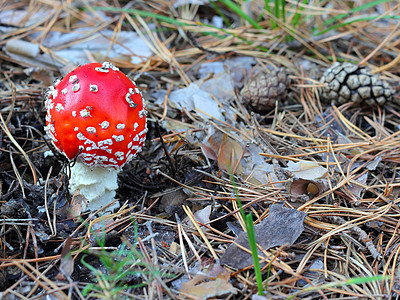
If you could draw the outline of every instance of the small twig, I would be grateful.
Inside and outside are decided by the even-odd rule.
[[[381,260],[382,256],[378,251],[372,241],[368,240],[368,234],[357,225],[353,225],[353,226],[348,228],[348,231],[349,230],[357,235],[360,242],[364,243],[367,248],[374,259]],[[347,223],[342,217],[336,216],[328,216],[326,217],[335,223],[341,225],[343,225]]]
[[[169,95],[171,92],[173,87],[172,83],[168,88],[168,89],[163,102],[163,110],[164,108],[161,120],[162,122],[166,117],[168,109],[168,101]]]
[[[37,221],[39,220],[35,218],[19,219],[12,219],[6,218],[2,220],[2,225],[6,224],[7,225],[17,225],[21,226],[22,225],[31,226],[35,226],[35,224],[31,224],[28,222],[33,221]]]
[[[186,251],[183,241],[182,230],[182,224],[180,219],[178,215],[176,213],[175,216],[177,222],[178,234],[179,238],[179,242],[181,249],[181,254],[184,266],[187,275],[191,280],[191,277],[188,266],[186,256],[187,258]]]
[[[24,157],[28,164],[32,172],[33,178],[33,182],[36,186],[37,182],[37,177],[36,170],[33,165],[29,158],[25,152],[22,148],[14,138],[13,136],[6,125],[6,124],[1,113],[0,114],[0,120],[1,122],[0,127],[6,134],[11,141],[21,153]]]
[[[26,199],[26,197],[23,182],[21,176],[18,171],[18,169],[15,164],[12,154],[12,147],[10,147],[10,153],[9,151],[10,157],[10,161],[14,172],[16,176],[22,191],[23,200],[24,199]]]
[[[13,114],[16,100],[16,89],[15,85],[11,82],[12,88],[12,98],[10,111],[6,119],[5,123],[8,124],[10,122],[12,115]]]
[[[48,225],[51,231],[52,235],[53,236],[57,235],[56,234],[53,228],[53,226],[51,220],[48,206],[47,191],[48,182],[52,171],[52,166],[50,166],[50,168],[46,178],[44,193],[44,198],[46,215],[48,220]]]
[[[207,237],[201,229],[193,214],[191,210],[186,206],[184,205],[182,206],[185,212],[200,235],[203,239],[211,253],[214,259],[218,260],[219,258],[212,246]]]
[[[194,37],[190,31],[185,31],[185,33],[192,45],[202,51],[207,52],[211,54],[217,55],[217,56],[229,54],[232,51],[225,51],[221,52],[207,49],[202,46]]]
[[[117,201],[117,199],[115,199],[106,205],[100,208],[96,211],[90,214],[89,215],[70,235],[72,237],[83,227],[86,225],[88,225],[88,232],[90,232],[90,226],[89,222],[96,214],[113,205],[114,205],[115,201]],[[57,253],[60,249],[60,248],[65,246],[66,240],[64,240],[54,251],[54,253]]]
[[[172,173],[174,178],[176,178],[177,171],[172,159],[170,156],[165,144],[161,133],[159,121],[155,122],[155,126],[157,131],[158,136],[159,134],[160,141],[167,159],[171,168]]]

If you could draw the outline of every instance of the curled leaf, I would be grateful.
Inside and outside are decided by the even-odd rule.
[[[218,160],[217,158],[219,168],[224,170],[230,173],[230,170],[236,174],[241,174],[243,170],[242,166],[240,161],[243,156],[244,151],[242,145],[235,140],[228,136],[229,135],[224,134],[218,153]]]

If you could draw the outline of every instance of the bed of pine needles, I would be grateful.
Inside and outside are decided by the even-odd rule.
[[[0,217],[0,299],[80,299],[199,299],[195,285],[180,291],[180,286],[208,267],[217,265],[225,250],[236,238],[226,224],[242,224],[236,201],[234,186],[246,212],[252,213],[255,225],[268,216],[270,205],[276,203],[305,212],[304,231],[294,244],[271,248],[263,252],[266,265],[262,270],[266,299],[306,298],[311,299],[393,299],[399,297],[400,209],[400,107],[392,104],[381,107],[360,107],[349,104],[333,107],[320,102],[317,90],[322,72],[335,61],[349,61],[366,65],[386,78],[395,89],[400,82],[398,67],[400,56],[398,21],[394,19],[382,26],[378,19],[399,14],[399,6],[393,1],[375,1],[373,6],[362,6],[372,1],[326,1],[315,7],[305,1],[287,1],[287,18],[278,18],[266,10],[255,18],[257,26],[251,24],[221,1],[201,5],[189,4],[174,9],[171,1],[0,1],[0,11],[28,11],[23,22],[0,35]],[[154,54],[138,65],[123,57],[111,59],[88,51],[87,55],[94,61],[111,61],[131,76],[140,75],[136,81],[147,96],[149,131],[144,151],[125,167],[119,178],[118,199],[123,206],[112,214],[105,215],[83,212],[77,219],[70,216],[69,211],[74,200],[68,192],[67,163],[59,156],[43,156],[51,149],[43,128],[45,124],[44,95],[47,87],[64,73],[59,64],[72,68],[64,59],[53,54],[54,50],[40,45],[40,52],[52,55],[54,62],[35,65],[34,60],[22,61],[8,55],[3,47],[12,39],[24,39],[38,45],[52,31],[73,32],[77,25],[90,26],[92,35],[105,28],[113,30],[116,38],[121,30],[135,31],[146,40]],[[205,120],[196,112],[169,107],[168,92],[187,86],[196,79],[196,71],[202,63],[219,61],[242,56],[253,57],[258,68],[284,67],[292,71],[291,103],[282,103],[266,113],[252,113],[251,108],[240,101],[240,90],[229,103],[237,122],[222,123],[212,119]],[[207,159],[196,135],[210,127],[232,139],[235,148],[251,143],[264,144],[263,159],[282,168],[290,161],[313,161],[327,168],[328,190],[321,192],[313,190],[303,197],[293,197],[287,188],[290,177],[284,176],[270,184],[260,184],[237,171],[241,159],[227,146],[218,153],[226,156],[215,161]],[[215,299],[249,299],[258,292],[253,268],[237,269],[226,266],[221,273],[221,283],[209,279],[208,284],[217,290],[232,287],[235,293],[209,295]],[[222,16],[232,25],[223,30],[204,23],[214,16]],[[193,214],[209,206],[213,207],[207,225],[198,221]],[[313,28],[328,28],[323,22],[336,17],[335,28],[321,35],[314,35]],[[29,17],[44,7],[50,11],[46,17],[28,26]],[[335,143],[329,129],[339,127],[348,139],[342,143]],[[168,90],[165,100],[160,106],[150,95],[156,89]],[[162,124],[173,121],[186,127],[184,131],[167,129]],[[304,60],[318,66],[310,72],[301,68]],[[98,10],[110,17],[107,22],[95,17]],[[300,13],[300,22],[290,22],[296,10]],[[375,277],[375,280],[352,282],[346,280]],[[344,22],[343,15],[354,17],[352,22]],[[226,165],[232,166],[233,180],[227,170]],[[368,172],[367,181],[358,180]],[[244,86],[251,77],[249,73],[244,79]],[[361,5],[363,10],[352,9]]]

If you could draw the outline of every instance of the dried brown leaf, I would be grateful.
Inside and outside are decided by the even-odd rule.
[[[232,171],[236,174],[241,174],[243,170],[242,166],[240,162],[244,152],[242,145],[230,137],[228,135],[224,134],[218,153],[218,164],[219,168],[224,170],[228,172]]]
[[[69,217],[76,218],[80,216],[82,212],[83,208],[87,206],[87,201],[86,197],[81,194],[79,194],[79,189],[78,192],[73,195],[70,205],[70,208]]]
[[[293,209],[287,208],[279,204],[272,204],[269,209],[270,211],[268,217],[261,221],[258,225],[254,226],[256,241],[259,246],[265,250],[267,250],[273,247],[286,245],[289,246],[293,244],[303,231],[303,224],[306,214],[307,213]],[[234,244],[231,244],[227,249],[221,259],[221,263],[240,269],[247,267],[253,264],[253,262],[251,254],[243,250]],[[244,247],[250,249],[246,233],[242,232],[235,241],[239,245]],[[261,250],[258,255],[262,255]]]
[[[206,275],[202,274],[197,274],[194,278],[187,282],[183,283],[180,292],[184,295],[189,295],[198,299],[207,299],[211,297],[215,297],[224,295],[230,293],[237,294],[237,289],[233,287],[229,281],[230,277],[230,273],[224,268],[220,268],[220,270],[216,277],[210,277]]]
[[[292,198],[292,200],[296,200],[296,198],[306,195],[311,197],[319,195],[325,192],[330,188],[326,179],[318,180],[310,180],[298,178],[293,178],[289,181],[288,188],[289,192]]]
[[[68,237],[64,244],[64,246],[61,255],[60,270],[61,272],[57,274],[56,278],[59,280],[65,280],[67,276],[71,276],[74,270],[74,260],[71,254],[70,253],[72,241],[72,237]]]

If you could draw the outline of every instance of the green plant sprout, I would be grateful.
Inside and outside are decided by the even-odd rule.
[[[237,186],[232,172],[230,168],[229,169],[230,177],[233,187],[235,195],[235,198],[239,208],[239,211],[245,223],[246,231],[254,265],[254,269],[256,278],[258,294],[263,295],[264,290],[260,265],[258,255],[257,245],[255,233],[254,229],[252,216],[250,213],[245,215],[241,201],[238,192]]]
[[[102,271],[85,261],[86,255],[81,258],[81,263],[91,271],[96,276],[95,283],[88,283],[82,292],[83,295],[99,299],[115,300],[121,298],[121,293],[128,290],[145,286],[148,282],[131,285],[125,283],[133,277],[138,277],[142,275],[148,276],[148,281],[150,281],[156,277],[166,277],[166,274],[161,274],[160,270],[153,265],[146,263],[142,253],[136,249],[138,232],[136,222],[133,221],[135,239],[132,245],[127,246],[124,241],[118,250],[110,251],[105,250],[105,233],[103,228],[100,236],[94,233],[97,242],[101,250],[94,251],[90,251],[89,254],[94,255],[99,259],[105,270],[106,271]]]
[[[394,15],[390,15],[364,16],[359,18],[355,18],[349,21],[343,20],[347,17],[353,16],[355,12],[360,12],[369,8],[377,6],[383,3],[393,1],[391,0],[378,0],[376,1],[372,1],[348,10],[348,12],[346,13],[339,14],[325,21],[324,24],[325,28],[319,31],[318,28],[314,28],[313,31],[315,36],[321,35],[332,30],[347,26],[353,23],[364,21],[371,21],[377,19],[400,19],[400,16]],[[339,21],[343,21],[343,22],[333,25],[334,23]]]
[[[281,20],[285,25],[287,17],[286,4],[286,0],[265,0],[264,3],[265,3],[264,8],[268,13],[268,14],[273,15],[276,19]],[[263,15],[263,12],[256,21],[254,20],[242,10],[240,6],[234,2],[230,0],[217,0],[221,3],[227,7],[235,13],[242,19],[248,22],[253,28],[258,29],[263,29],[259,24],[259,19],[260,21]],[[308,3],[308,0],[303,0],[301,5],[297,5],[293,17],[290,22],[292,27],[297,27],[301,19],[301,13],[304,9],[304,5]],[[270,28],[273,30],[279,27],[279,24],[271,18],[270,21]],[[214,3],[213,7],[221,17],[221,12]],[[287,40],[293,40],[293,36],[289,36]],[[271,10],[271,5],[273,2],[273,10]],[[225,22],[226,17],[222,15]]]

